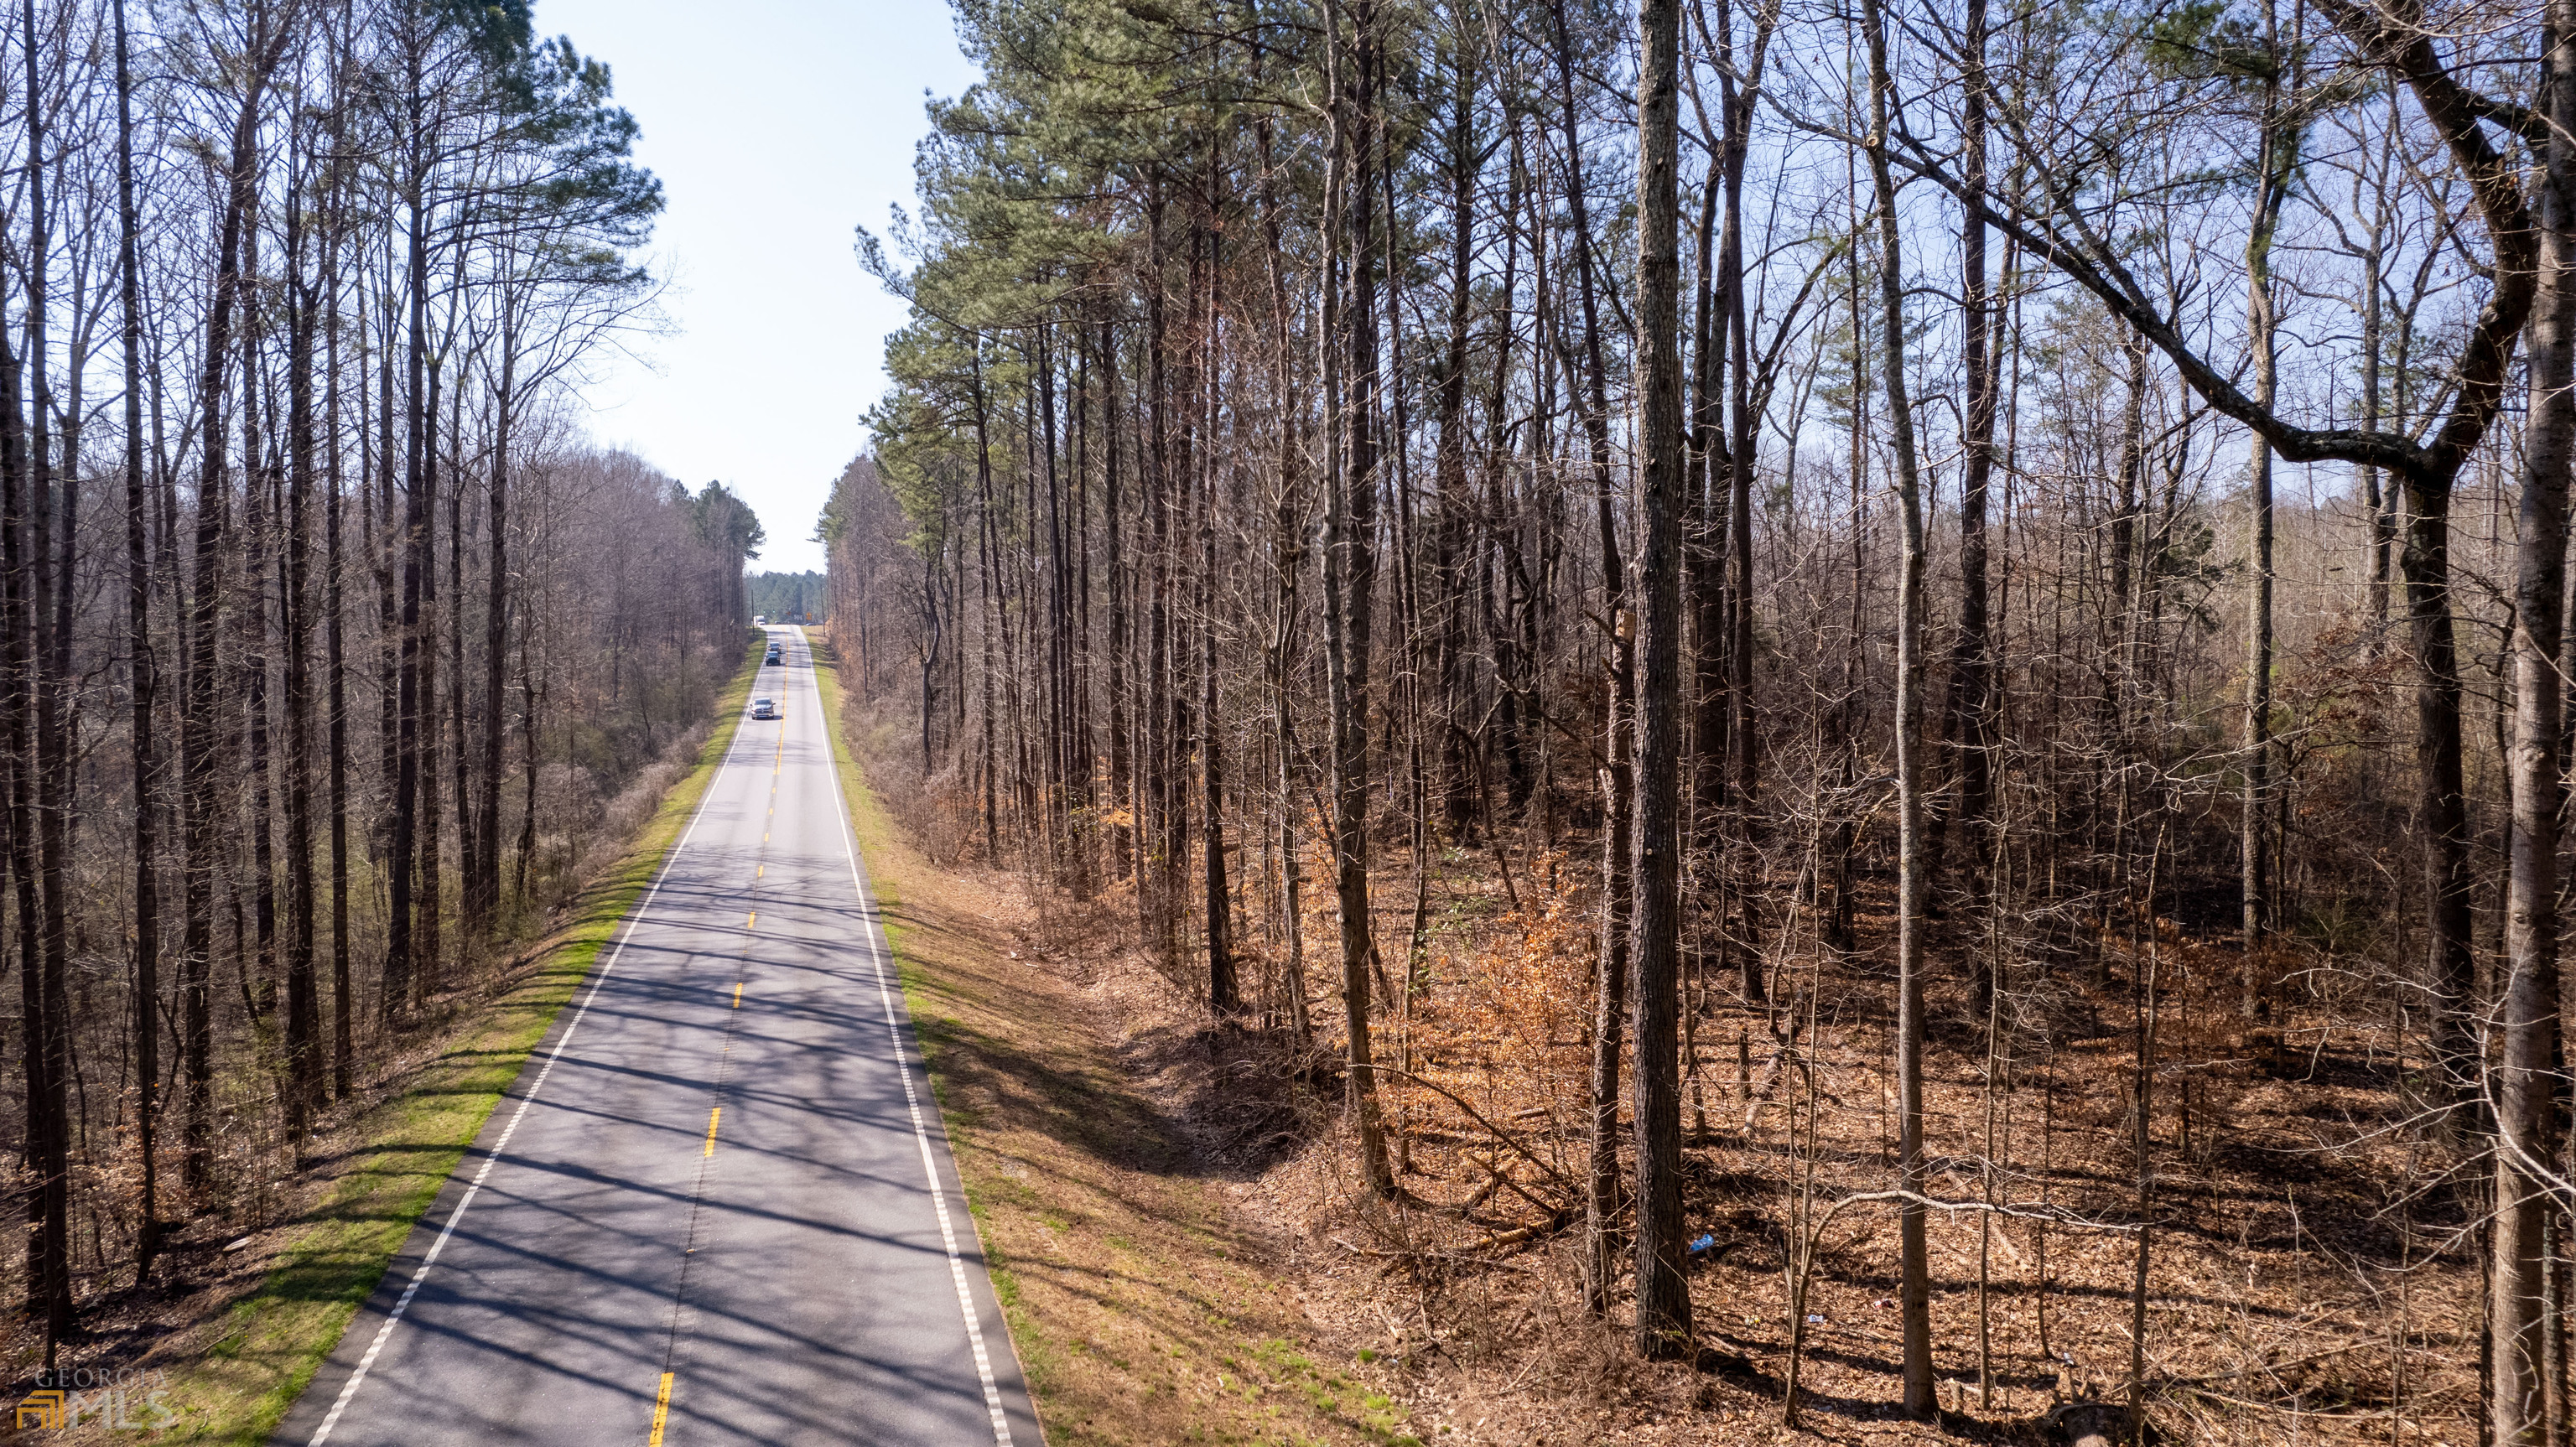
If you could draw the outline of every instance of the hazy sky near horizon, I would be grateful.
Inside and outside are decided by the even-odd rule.
[[[631,356],[604,356],[585,395],[595,440],[628,449],[694,488],[722,479],[757,510],[769,540],[755,569],[821,569],[824,556],[810,536],[834,478],[865,441],[861,416],[882,390],[882,338],[903,322],[904,309],[859,268],[852,250],[854,225],[883,232],[890,203],[912,204],[914,146],[926,130],[925,91],[952,97],[977,77],[958,49],[946,0],[737,0],[717,8],[675,0],[536,0],[533,17],[540,36],[568,35],[581,51],[610,65],[617,97],[642,127],[636,157],[662,179],[667,205],[646,260],[672,284],[664,303],[672,332],[634,339]]]

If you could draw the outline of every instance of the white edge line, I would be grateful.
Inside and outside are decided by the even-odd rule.
[[[686,847],[716,790],[717,782],[733,762],[741,736],[739,715],[725,755],[706,787],[684,833],[672,847],[643,899],[628,917],[605,963],[592,975],[588,992],[550,1051],[536,1077],[420,1263],[320,1425],[307,1441],[307,1447],[321,1447],[345,1411],[470,1205],[503,1152],[608,977],[618,963],[628,940],[649,910],[663,883]]]
[[[1007,1415],[978,1318],[952,1218],[902,1036],[901,1024],[888,983],[888,949],[856,858],[855,835],[833,745],[832,722],[822,709],[818,678],[811,690],[823,727],[824,760],[833,780],[832,792],[843,827],[845,853],[862,914],[898,1072],[902,1084],[972,1354],[994,1430],[996,1447],[1012,1447]],[[809,641],[808,672],[812,671]]]

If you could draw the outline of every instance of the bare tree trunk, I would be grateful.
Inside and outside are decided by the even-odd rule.
[[[312,391],[315,318],[313,289],[304,280],[305,210],[290,201],[286,249],[289,391],[287,505],[283,624],[287,770],[285,795],[287,868],[286,1013],[287,1083],[285,1105],[289,1135],[299,1152],[322,1094],[319,1003],[315,975],[315,904],[310,671],[310,501],[316,449]]]
[[[1342,0],[1327,0],[1327,79],[1332,137],[1326,193],[1324,404],[1329,430],[1325,453],[1331,461],[1323,568],[1328,633],[1334,850],[1340,922],[1349,1102],[1367,1186],[1381,1197],[1396,1191],[1383,1134],[1370,1030],[1370,972],[1376,958],[1369,915],[1367,725],[1372,608],[1376,566],[1375,499],[1378,485],[1374,417],[1376,299],[1371,266],[1371,172],[1376,122],[1372,69],[1378,48],[1374,0],[1353,0],[1346,43]]]
[[[1728,698],[1729,630],[1723,512],[1710,484],[1724,448],[1721,386],[1725,343],[1722,310],[1726,303],[1715,283],[1715,237],[1726,170],[1722,164],[1710,164],[1702,184],[1695,271],[1696,291],[1687,433],[1685,517],[1689,532],[1684,564],[1684,585],[1692,619],[1692,756],[1690,782],[1700,830],[1709,830],[1727,801],[1730,763]]]
[[[34,0],[23,5],[28,156],[25,206],[29,227],[25,260],[29,438],[25,450],[37,663],[28,676],[35,709],[34,803],[42,937],[41,1010],[29,1020],[30,1056],[43,1055],[43,1071],[29,1074],[30,1093],[44,1093],[41,1121],[31,1118],[29,1136],[40,1220],[33,1224],[31,1298],[44,1321],[47,1361],[73,1325],[69,1211],[70,1057],[67,825],[72,799],[70,747],[64,713],[69,685],[75,580],[70,565],[77,533],[73,509],[79,478],[68,466],[57,479],[53,452],[48,259],[53,244],[47,190],[46,97]],[[54,490],[59,480],[65,501],[58,519]],[[58,566],[56,538],[65,550]]]
[[[1118,386],[1117,347],[1113,324],[1105,321],[1099,326],[1098,351],[1102,369],[1104,444],[1103,481],[1108,640],[1106,691],[1108,700],[1108,795],[1113,801],[1126,798],[1132,786],[1132,760],[1128,703],[1131,665],[1128,614],[1130,572],[1121,553],[1126,528],[1121,485],[1121,442],[1125,427]],[[1130,810],[1112,830],[1113,872],[1122,867],[1132,872],[1136,837],[1135,818]]]
[[[1149,173],[1147,274],[1144,287],[1146,356],[1142,398],[1146,415],[1145,457],[1139,481],[1148,528],[1147,557],[1139,563],[1146,576],[1145,659],[1140,683],[1139,740],[1139,855],[1137,899],[1145,941],[1160,961],[1170,962],[1178,947],[1173,916],[1183,905],[1171,877],[1173,850],[1170,723],[1175,710],[1171,701],[1169,521],[1172,485],[1168,420],[1166,289],[1167,260],[1163,226],[1164,204],[1159,167]]]
[[[1156,329],[1163,342],[1156,354],[1152,388],[1159,441],[1155,517],[1157,597],[1163,619],[1161,745],[1158,755],[1161,955],[1177,967],[1189,916],[1192,708],[1191,667],[1184,609],[1188,607],[1191,559],[1187,513],[1198,493],[1193,478],[1200,451],[1198,398],[1202,376],[1203,336],[1175,337],[1167,322]],[[1202,206],[1190,205],[1182,327],[1189,333],[1200,333],[1199,300],[1206,277],[1207,216]],[[1157,267],[1154,291],[1160,307],[1166,270]]]
[[[255,1024],[264,1022],[275,1010],[278,972],[271,675],[273,635],[269,615],[272,569],[280,571],[275,479],[259,421],[265,387],[256,347],[264,326],[255,288],[245,300],[241,344],[242,392],[240,404],[246,576],[244,580],[243,638],[236,667],[245,701],[250,799],[250,878],[255,955],[241,964],[245,1007]],[[248,277],[260,277],[259,219],[253,211],[244,237],[244,266]]]
[[[1619,1184],[1617,1148],[1622,1046],[1625,1035],[1630,964],[1628,935],[1633,907],[1634,755],[1634,622],[1626,612],[1626,571],[1614,516],[1608,405],[1575,83],[1573,41],[1563,0],[1553,0],[1556,62],[1565,150],[1565,195],[1572,219],[1577,289],[1583,312],[1584,407],[1578,409],[1589,445],[1605,611],[1613,626],[1606,642],[1607,687],[1604,707],[1602,904],[1596,965],[1585,1256],[1587,1306],[1598,1314],[1609,1307]]]
[[[424,971],[417,960],[417,871],[424,788],[420,751],[422,713],[433,702],[424,686],[423,604],[429,566],[431,476],[421,401],[427,363],[427,260],[428,228],[420,66],[416,40],[410,56],[406,170],[408,236],[404,306],[406,388],[403,412],[405,489],[398,637],[397,693],[392,731],[393,797],[390,849],[386,869],[390,893],[387,947],[379,1005],[385,1023],[398,1022],[410,1009]],[[385,379],[383,405],[389,420],[395,402],[390,375]]]
[[[228,481],[223,401],[240,293],[243,234],[254,197],[253,170],[267,69],[264,59],[248,67],[236,113],[226,172],[227,187],[218,222],[215,286],[207,323],[198,392],[202,424],[189,631],[188,699],[182,722],[184,870],[183,874],[182,1037],[186,1091],[183,1125],[187,1187],[200,1195],[212,1184],[212,1016],[211,1012],[212,898],[218,851],[215,833],[215,772],[218,763],[217,642],[228,535]],[[261,37],[272,60],[278,36]]]
[[[2147,347],[2143,340],[2131,336],[2126,342],[2127,372],[2122,408],[2117,485],[2120,491],[2111,530],[2111,585],[2112,634],[2124,680],[2122,687],[2134,694],[2141,595],[2152,583],[2150,562],[2141,556],[2145,541],[2140,529],[2146,456],[2145,401],[2148,388]]]
[[[939,548],[923,549],[920,613],[923,621],[918,653],[920,668],[920,745],[922,773],[926,780],[933,771],[934,722],[938,711],[936,681],[941,631],[938,604]]]
[[[115,0],[113,8],[118,115],[119,279],[124,396],[127,575],[127,642],[131,682],[130,737],[133,777],[133,896],[135,1121],[141,1180],[136,1245],[136,1281],[148,1280],[159,1245],[156,1133],[160,1103],[154,1094],[159,1082],[159,843],[155,794],[159,779],[155,727],[160,673],[150,627],[151,578],[147,553],[147,513],[142,402],[145,372],[141,360],[142,321],[132,134],[131,80],[125,0]]]
[[[1866,149],[1876,197],[1883,332],[1882,365],[1904,538],[1899,600],[1896,723],[1897,781],[1899,804],[1898,992],[1896,1058],[1899,1123],[1898,1162],[1900,1187],[1919,1194],[1925,1185],[1923,968],[1925,888],[1929,864],[1925,854],[1922,764],[1925,530],[1912,411],[1905,372],[1904,281],[1895,189],[1886,148],[1890,134],[1891,93],[1884,22],[1878,0],[1862,0],[1869,60],[1871,146]],[[1935,1411],[1925,1210],[1910,1201],[1899,1208],[1903,1407],[1909,1416],[1930,1417]]]
[[[500,905],[500,799],[504,784],[508,630],[512,610],[509,540],[509,508],[517,398],[515,336],[504,335],[500,358],[500,375],[495,394],[485,522],[488,536],[480,754],[475,836],[480,841],[467,889],[468,918],[479,928],[489,930]]]
[[[2461,714],[2463,692],[2449,582],[2449,512],[2452,491],[2447,479],[2408,478],[2408,515],[2401,561],[2416,670],[2417,829],[2421,840],[2427,907],[2427,982],[2433,997],[2432,1047],[2441,1080],[2443,1134],[2460,1141],[2474,1129],[2480,1059],[2474,1015],[2476,971],[2471,949],[2471,893]]]
[[[1719,77],[1727,130],[1724,151],[1726,178],[1718,273],[1723,335],[1711,341],[1731,354],[1727,392],[1733,427],[1724,453],[1728,483],[1725,574],[1726,748],[1734,832],[1726,874],[1739,918],[1740,937],[1735,943],[1741,992],[1748,1003],[1767,1006],[1768,993],[1759,938],[1761,818],[1758,813],[1761,746],[1754,720],[1754,574],[1752,536],[1752,492],[1758,419],[1753,415],[1743,232],[1743,185],[1753,106],[1758,94],[1762,30],[1750,65],[1725,64]],[[1733,62],[1731,30],[1720,37],[1723,59]]]
[[[390,866],[396,830],[401,679],[399,556],[407,547],[407,530],[397,522],[394,364],[396,326],[391,235],[389,228],[376,287],[373,330],[362,316],[357,430],[363,438],[372,432],[374,446],[361,451],[361,491],[375,612],[378,786],[382,794],[370,825],[370,860],[390,895],[398,884],[408,901],[407,865],[400,880]],[[394,989],[399,976],[407,993],[407,971],[397,972],[393,938],[398,928],[408,940],[408,910],[387,912],[385,949],[379,963],[379,1017],[388,1020],[384,995]],[[609,639],[609,698],[614,702],[620,680],[624,622],[620,620]],[[374,358],[374,391],[370,399],[368,354]]]
[[[1215,523],[1217,468],[1213,460],[1205,470],[1198,527],[1205,562],[1200,587],[1203,642],[1203,703],[1199,719],[1204,799],[1203,838],[1207,951],[1211,1011],[1221,1020],[1239,1013],[1242,1007],[1237,976],[1223,832],[1224,758],[1219,683],[1222,668],[1215,606],[1219,561]]]
[[[2158,973],[2161,961],[2159,942],[2150,936],[2141,952],[2134,924],[2130,942],[2135,984],[2135,1049],[2132,1088],[2135,1106],[2132,1130],[2136,1232],[2130,1297],[2128,1387],[2129,1441],[2144,1447],[2149,1440],[2145,1417],[2147,1310],[2154,1235],[2152,1214],[2154,1175],[2151,1162],[2154,1091],[2159,1024]],[[2157,871],[2163,848],[2162,834],[2158,835],[2143,902],[2144,913],[2152,921]]]
[[[1681,651],[1682,453],[1678,208],[1679,0],[1640,0],[1638,21],[1641,62],[1638,84],[1639,289],[1636,388],[1642,420],[1636,504],[1642,669],[1636,725],[1636,772],[1648,785],[1635,791],[1633,963],[1635,972],[1636,1345],[1648,1357],[1686,1356],[1691,1349],[1692,1321],[1684,1258],[1678,1041],[1680,957],[1679,790],[1673,787],[1682,765]]]
[[[1988,511],[1997,407],[1991,285],[1988,273],[1988,220],[1984,204],[1988,143],[1987,14],[1986,0],[1967,0],[1963,42],[1962,173],[1970,194],[1964,202],[1961,235],[1962,297],[1960,331],[1966,397],[1959,516],[1960,611],[1957,636],[1952,651],[1942,734],[1950,747],[1958,790],[1956,816],[1967,845],[1971,916],[1981,915],[1994,855],[1990,823],[1996,738],[1992,699],[1995,667],[1989,585]],[[1971,994],[1981,1014],[1989,1002],[1994,982],[1984,951],[1970,950]],[[1939,821],[1934,822],[1929,865],[1936,874],[1943,864]]]
[[[2265,821],[2270,802],[2274,564],[2273,555],[2272,445],[2259,432],[2250,437],[2248,500],[2250,591],[2248,606],[2240,839],[2244,1014],[2253,1019],[2264,1008],[2257,949],[2271,923]],[[2267,411],[2274,405],[2277,383],[2274,338],[2277,322],[2270,267],[2272,247],[2296,160],[2297,128],[2284,119],[2283,72],[2277,66],[2265,82],[2259,184],[2245,257],[2248,278],[2247,333],[2252,352],[2254,401]],[[2275,7],[2266,1],[2264,12],[2267,48],[2280,54]]]
[[[1284,273],[1270,126],[1266,120],[1255,124],[1261,169],[1258,196],[1265,243],[1264,258],[1272,310],[1272,374],[1279,424],[1273,547],[1274,586],[1272,626],[1264,648],[1272,710],[1272,742],[1276,755],[1277,841],[1281,862],[1281,930],[1284,943],[1284,983],[1292,1031],[1301,1052],[1312,1045],[1302,935],[1304,894],[1293,710],[1290,689],[1290,668],[1299,615],[1298,583],[1305,561],[1305,518],[1298,472],[1300,406],[1292,399],[1291,316]],[[1110,523],[1113,549],[1117,524]]]
[[[987,408],[982,380],[980,336],[968,337],[977,463],[978,511],[978,573],[981,614],[979,637],[982,715],[980,784],[985,862],[999,864],[996,788],[997,751],[994,688],[994,637],[1001,625],[1000,604],[995,595],[999,562],[993,511]]]
[[[468,609],[465,564],[470,552],[466,512],[467,486],[462,415],[466,370],[460,358],[453,385],[445,388],[448,408],[446,502],[448,521],[447,605],[443,616],[448,652],[448,721],[446,742],[457,845],[458,959],[464,961],[480,940],[483,923],[476,915],[473,895],[482,870],[483,839],[478,831],[472,768],[475,751],[470,719],[470,681],[465,645],[465,620]],[[729,578],[735,605],[726,615],[738,628],[749,613],[741,604],[743,584],[738,571]],[[464,250],[459,246],[449,285],[456,294],[464,290]],[[452,340],[441,350],[451,352],[456,345]]]
[[[2539,276],[2528,341],[2530,403],[2525,429],[2519,508],[2519,548],[2512,646],[2515,695],[2506,922],[2507,979],[2502,998],[2502,1056],[2496,1068],[2497,1152],[2490,1303],[2490,1439],[2502,1447],[2540,1447],[2549,1440],[2548,1387],[2549,1218],[2555,1209],[2540,1176],[2557,1163],[2562,1088],[2555,1055],[2559,1029],[2558,890],[2561,790],[2559,749],[2564,688],[2557,671],[2564,622],[2569,472],[2576,449],[2576,138],[2576,0],[2550,0],[2538,111],[2551,123],[2539,193]]]
[[[413,395],[422,430],[418,474],[423,500],[417,658],[418,716],[415,732],[418,846],[414,895],[414,997],[422,1005],[444,985],[445,788],[441,773],[446,729],[441,706],[440,659],[443,622],[439,575],[438,513],[442,486],[461,486],[461,479],[442,476],[439,408],[444,389],[444,356],[426,355],[426,393]],[[448,545],[459,548],[463,540],[450,528]],[[461,609],[461,598],[448,597],[444,606]]]
[[[37,697],[44,688],[45,608],[34,581],[40,565],[31,557],[32,512],[16,351],[0,335],[0,579],[0,646],[6,649],[7,772],[8,864],[13,887],[21,990],[21,1038],[24,1102],[21,1181],[15,1186],[24,1222],[25,1303],[29,1313],[51,1319],[53,1240],[47,1229],[46,1190],[58,1097],[50,1080],[51,1038],[46,1019],[46,908],[38,815],[44,806],[44,753],[37,742]],[[48,1359],[56,1332],[46,1329]]]
[[[1463,18],[1447,53],[1450,86],[1447,149],[1450,224],[1448,329],[1439,372],[1433,514],[1430,531],[1430,595],[1425,602],[1432,642],[1432,681],[1436,688],[1436,792],[1442,817],[1452,834],[1463,834],[1473,823],[1475,797],[1466,784],[1471,761],[1470,737],[1463,723],[1468,618],[1461,583],[1461,561],[1470,507],[1465,467],[1469,441],[1465,411],[1474,291],[1475,201],[1483,150],[1476,126],[1477,73]]]
[[[336,231],[326,254],[324,333],[326,366],[324,414],[326,433],[336,444],[325,450],[327,487],[326,506],[327,727],[329,742],[332,976],[332,1097],[344,1101],[351,1095],[354,1064],[354,991],[350,921],[349,795],[346,679],[344,513],[338,355],[340,282]],[[358,418],[362,446],[366,419],[362,395]],[[363,395],[364,369],[362,353],[360,375]]]
[[[68,1262],[56,1201],[67,1183],[58,996],[62,882],[54,827],[45,816],[58,807],[55,793],[52,509],[40,448],[27,437],[18,352],[0,339],[0,529],[0,564],[8,575],[6,631],[9,669],[10,853],[20,951],[22,1078],[25,1105],[20,1203],[25,1225],[25,1299],[28,1313],[42,1320],[46,1363],[70,1324]],[[28,342],[41,346],[43,295],[40,266],[29,276]],[[30,212],[42,216],[42,192],[31,182]],[[41,391],[44,368],[39,363],[28,370]],[[42,242],[42,221],[35,221],[34,241]]]
[[[2364,294],[2360,322],[2360,377],[2362,424],[2366,430],[2379,431],[2384,417],[2382,362],[2385,349],[2385,306],[2381,281],[2387,232],[2386,173],[2394,163],[2398,95],[2393,90],[2388,97],[2391,114],[2383,143],[2375,159],[2380,171],[2380,206],[2369,219],[2368,241],[2364,257]],[[2388,512],[2397,490],[2395,481],[2376,466],[2362,468],[2367,515],[2368,603],[2372,628],[2365,655],[2376,657],[2389,612],[2393,519]]]

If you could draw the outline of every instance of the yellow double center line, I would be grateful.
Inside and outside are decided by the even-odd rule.
[[[661,1374],[657,1398],[652,1418],[648,1447],[661,1447],[663,1440],[670,1398],[674,1381],[674,1373],[667,1371]]]
[[[769,813],[774,816],[783,768],[784,725],[782,720],[779,740],[774,756],[773,779],[768,806]],[[711,1157],[716,1143],[722,1107],[717,1105],[711,1108],[710,1121],[702,1152],[702,1157]],[[756,908],[746,911],[743,963],[746,967],[751,935],[756,932],[758,913]],[[728,1008],[739,1010],[747,980],[747,969],[744,978],[738,978]],[[764,859],[756,864],[754,885],[765,879],[766,865]],[[729,1023],[721,1055],[729,1056],[732,1030]],[[764,846],[770,836],[765,832],[763,838]]]

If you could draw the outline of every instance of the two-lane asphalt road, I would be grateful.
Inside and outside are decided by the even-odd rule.
[[[803,631],[775,627],[785,664],[763,669],[752,692],[778,700],[780,720],[745,719],[692,822],[612,947],[577,993],[275,1438],[281,1445],[639,1447],[826,1442],[1034,1447],[1041,1439],[978,1246],[851,832]]]

